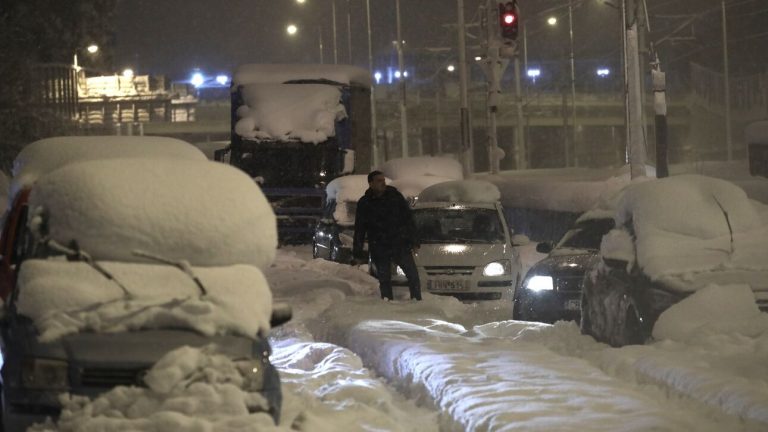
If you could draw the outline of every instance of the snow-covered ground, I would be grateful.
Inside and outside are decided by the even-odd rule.
[[[281,426],[304,430],[603,430],[616,431],[679,430],[715,431],[766,430],[768,426],[768,315],[760,314],[734,324],[705,326],[683,341],[663,340],[644,346],[612,348],[581,334],[574,323],[558,322],[555,326],[509,321],[510,305],[497,303],[463,304],[451,298],[427,295],[421,303],[400,299],[388,303],[379,299],[376,281],[358,268],[312,259],[308,248],[280,249],[276,262],[266,273],[276,298],[290,301],[294,305],[295,319],[272,333],[275,363],[280,368],[286,396]],[[528,267],[538,254],[527,250],[522,254]],[[723,305],[736,311],[741,305]]]

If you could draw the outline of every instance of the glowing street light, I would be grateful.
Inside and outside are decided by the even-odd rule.
[[[296,34],[298,30],[297,26],[293,24],[289,24],[286,28],[286,32],[290,35],[292,36]]]
[[[226,85],[229,80],[229,77],[225,75],[218,75],[216,78],[216,80],[219,84],[223,86]]]
[[[99,48],[96,44],[92,44],[87,47],[87,52],[91,54],[94,54],[98,52]]]
[[[378,71],[377,70],[374,74],[374,77],[377,84],[379,84],[381,79],[382,79],[382,73]]]
[[[558,21],[556,17],[549,17],[547,20],[547,24],[551,26],[552,26],[556,25]]]
[[[452,65],[448,65],[446,69],[449,72],[454,72],[455,70],[455,66],[451,64]]]
[[[532,68],[527,70],[527,76],[532,79],[535,84],[536,79],[541,76],[541,70],[536,68]]]
[[[199,87],[203,84],[205,80],[203,74],[199,72],[195,72],[192,76],[190,81],[193,86],[197,88],[198,87]]]
[[[598,68],[596,72],[596,74],[600,77],[606,77],[610,75],[610,69],[606,68]]]
[[[296,0],[296,2],[300,4],[304,4],[305,2],[305,0]]]
[[[122,75],[123,77],[128,78],[133,78],[134,76],[134,72],[131,68],[127,68],[123,70]]]

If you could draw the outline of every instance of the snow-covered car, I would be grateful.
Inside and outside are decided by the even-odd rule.
[[[520,288],[515,292],[514,319],[526,321],[554,322],[560,320],[580,320],[582,282],[586,271],[597,257],[602,238],[613,226],[613,219],[605,218],[580,218],[555,246],[548,242],[539,243],[536,248],[537,252],[549,254],[545,258],[533,265],[526,274]]]
[[[352,258],[352,246],[354,234],[354,226],[356,205],[359,198],[363,196],[368,187],[367,175],[347,175],[332,180],[326,187],[326,197],[322,217],[316,226],[313,238],[313,258],[321,258],[341,263],[349,263]]]
[[[499,199],[499,190],[492,184],[484,181],[464,180],[439,183],[422,190],[413,208],[413,213],[420,247],[414,255],[420,278],[422,289],[431,294],[452,296],[465,301],[511,299],[521,279],[521,265],[518,252],[514,247],[527,243],[527,236],[513,236],[505,221]],[[398,269],[392,285],[401,285],[405,283],[403,271]]]
[[[71,163],[37,178],[29,196],[28,217],[14,249],[19,262],[18,281],[1,309],[0,332],[2,339],[2,420],[5,430],[15,431],[57,415],[62,407],[61,394],[94,397],[116,386],[145,386],[144,373],[166,353],[184,346],[203,347],[232,359],[237,366],[236,377],[219,377],[249,394],[247,412],[263,412],[278,421],[282,397],[278,374],[269,361],[270,350],[267,335],[271,327],[290,319],[290,309],[283,306],[273,308],[271,292],[261,270],[271,265],[277,244],[274,213],[254,181],[235,168],[203,160],[119,158]],[[202,369],[196,376],[207,376]]]
[[[624,191],[614,214],[615,228],[602,238],[599,258],[585,277],[581,305],[581,331],[614,346],[644,343],[653,336],[654,324],[666,309],[695,292],[712,285],[723,287],[750,287],[754,294],[757,305],[762,311],[768,311],[768,219],[764,205],[750,200],[742,188],[723,180],[695,175],[681,175],[662,179],[633,183]]]

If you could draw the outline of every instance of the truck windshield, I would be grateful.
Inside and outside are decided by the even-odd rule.
[[[263,186],[267,188],[284,187],[316,187],[322,182],[327,182],[338,176],[343,166],[343,150],[339,149],[335,139],[330,140],[317,144],[297,142],[255,141],[244,141],[237,148],[233,147],[231,156],[232,164],[237,166],[254,178],[261,177]]]
[[[461,242],[484,243],[496,243],[505,241],[504,233],[498,212],[493,209],[472,209],[462,208],[458,209],[438,208],[414,209],[414,216],[419,238],[422,243],[446,243]]]

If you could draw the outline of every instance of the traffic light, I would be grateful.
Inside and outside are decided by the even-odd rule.
[[[501,35],[504,40],[508,41],[512,41],[516,40],[518,33],[518,27],[519,17],[515,0],[514,1],[499,2],[499,14]]]

